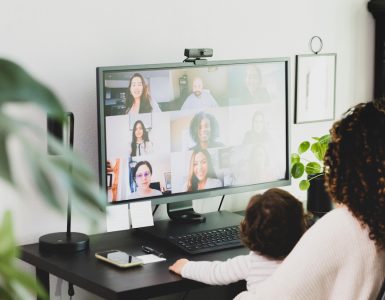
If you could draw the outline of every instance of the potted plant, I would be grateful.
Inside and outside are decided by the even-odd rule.
[[[0,59],[0,179],[14,187],[16,192],[23,193],[23,185],[15,178],[12,165],[9,144],[10,139],[18,144],[23,152],[25,168],[23,172],[28,172],[39,195],[47,204],[60,211],[64,211],[66,205],[60,202],[60,191],[68,191],[71,195],[73,206],[76,207],[76,211],[90,218],[96,222],[98,214],[103,211],[105,207],[104,200],[105,196],[101,191],[91,169],[74,153],[54,137],[47,136],[48,146],[57,154],[53,160],[36,142],[47,135],[46,131],[32,123],[22,119],[17,118],[9,112],[8,106],[15,104],[34,104],[65,126],[66,114],[61,104],[51,90],[28,74],[23,68],[8,60]],[[28,290],[36,293],[41,297],[47,298],[46,292],[36,283],[35,278],[18,269],[16,265],[16,259],[19,253],[12,230],[11,212],[7,211],[4,215],[0,225],[0,299],[24,299]]]
[[[323,161],[330,141],[330,134],[327,134],[320,137],[313,137],[314,142],[305,141],[301,142],[298,148],[298,153],[291,153],[291,168],[290,172],[292,177],[296,179],[302,179],[299,183],[299,188],[302,190],[307,190],[307,210],[313,213],[315,216],[320,217],[330,210],[332,207],[330,199],[324,188],[324,176],[325,170]],[[310,160],[307,156],[309,152],[314,159]]]

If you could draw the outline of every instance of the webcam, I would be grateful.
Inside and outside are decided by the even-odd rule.
[[[203,65],[207,64],[207,60],[206,59],[202,59],[202,57],[212,57],[213,55],[213,49],[209,48],[186,48],[184,51],[184,56],[185,54],[186,58],[183,62],[192,62],[196,65]]]
[[[209,48],[188,48],[184,50],[184,55],[188,58],[195,58],[208,57],[212,57],[213,55],[213,49]]]

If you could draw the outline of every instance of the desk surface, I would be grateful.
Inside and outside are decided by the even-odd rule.
[[[247,248],[238,248],[199,255],[189,256],[167,243],[152,239],[148,239],[145,235],[139,234],[133,230],[125,230],[116,232],[104,233],[90,236],[90,247],[88,251],[72,254],[57,254],[40,252],[38,244],[25,245],[21,247],[21,259],[39,269],[61,278],[92,293],[108,299],[140,299],[164,295],[205,286],[204,284],[182,278],[170,272],[167,267],[177,259],[184,257],[193,260],[224,260],[234,256],[248,253]],[[135,256],[144,255],[140,247],[144,244],[164,253],[167,261],[147,264],[141,267],[121,269],[96,259],[94,256],[96,252],[112,249],[123,250]]]

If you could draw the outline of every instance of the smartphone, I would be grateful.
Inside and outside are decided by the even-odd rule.
[[[95,253],[95,257],[99,259],[112,264],[119,267],[124,268],[132,267],[137,266],[143,265],[143,261],[142,260],[131,255],[125,252],[118,250],[110,250],[106,251],[100,252]]]

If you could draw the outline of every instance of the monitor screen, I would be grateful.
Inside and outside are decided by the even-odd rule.
[[[207,62],[204,66],[191,63],[106,67],[97,67],[99,144],[99,169],[101,185],[106,190],[108,202],[112,204],[151,199],[156,204],[187,200],[250,191],[289,184],[288,135],[288,58],[256,59]]]

